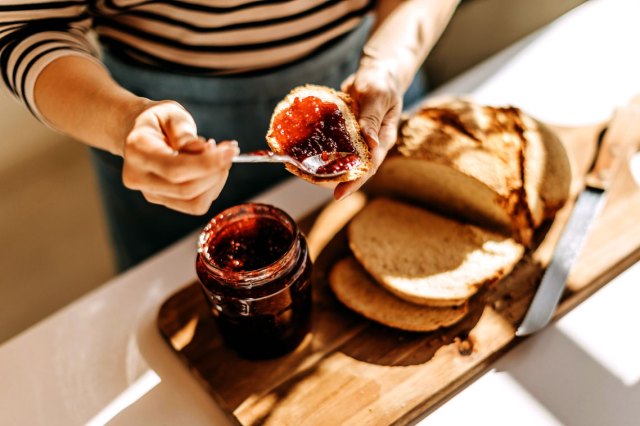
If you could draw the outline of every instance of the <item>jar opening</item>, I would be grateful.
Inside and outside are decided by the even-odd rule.
[[[283,211],[273,206],[262,204],[249,203],[235,206],[220,213],[209,222],[200,235],[198,243],[198,252],[204,259],[208,269],[224,282],[235,287],[252,287],[267,279],[272,279],[288,271],[295,260],[299,247],[298,240],[299,232],[293,219]]]

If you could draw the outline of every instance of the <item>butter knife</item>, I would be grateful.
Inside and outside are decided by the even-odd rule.
[[[617,110],[598,147],[593,165],[585,177],[585,187],[579,195],[572,212],[553,254],[551,260],[528,310],[522,322],[516,332],[517,336],[529,335],[542,329],[549,323],[564,290],[572,265],[580,250],[591,225],[605,203],[607,191],[624,161],[630,157],[640,137],[640,107],[636,105],[628,105]]]

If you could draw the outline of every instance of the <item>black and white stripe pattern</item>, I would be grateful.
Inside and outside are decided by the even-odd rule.
[[[80,55],[93,58],[97,55],[86,35],[94,28],[102,44],[112,53],[128,60],[171,71],[194,74],[219,75],[264,72],[300,60],[354,29],[372,6],[375,0],[48,0],[6,0],[0,6],[0,51],[1,83],[26,104],[33,113],[39,116],[33,98],[33,90],[37,76],[47,64],[63,55]]]

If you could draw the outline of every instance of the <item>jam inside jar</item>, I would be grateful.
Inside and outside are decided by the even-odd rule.
[[[261,359],[280,356],[296,348],[311,330],[311,264],[305,239],[293,219],[280,209],[269,205],[249,203],[229,208],[213,218],[203,230],[199,237],[196,270],[206,297],[225,343],[244,358]]]

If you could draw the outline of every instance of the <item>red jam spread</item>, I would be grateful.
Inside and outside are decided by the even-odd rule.
[[[294,221],[282,211],[274,207],[261,204],[243,204],[226,210],[215,217],[203,231],[200,237],[196,268],[205,295],[224,341],[231,348],[244,358],[261,359],[283,355],[298,346],[311,329],[311,264],[305,239],[298,230]]]
[[[336,173],[349,170],[355,168],[360,161],[359,157],[355,154],[350,154],[343,157],[334,160],[318,168],[317,171],[318,174],[329,174]],[[323,155],[323,160],[327,161],[324,157]]]
[[[287,252],[293,241],[293,235],[285,226],[278,221],[268,218],[246,218],[234,222],[223,229],[213,237],[208,247],[209,256],[214,264],[221,269],[235,271],[252,271],[266,267],[279,259]]]
[[[355,149],[350,140],[344,116],[336,104],[331,102],[326,102],[314,96],[308,96],[303,98],[295,98],[291,105],[276,116],[274,120],[272,135],[285,153],[301,161],[311,156],[334,152],[343,152],[356,153]]]

